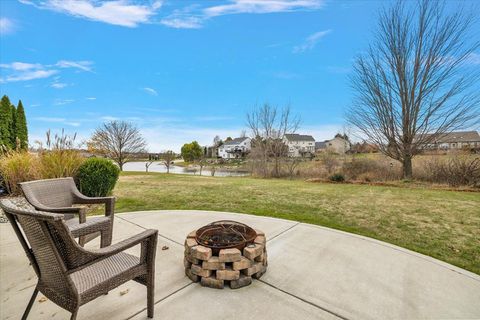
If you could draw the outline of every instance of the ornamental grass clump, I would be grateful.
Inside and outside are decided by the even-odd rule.
[[[38,169],[39,165],[39,158],[25,151],[10,151],[0,156],[0,174],[3,179],[6,189],[9,194],[15,195],[20,194],[20,190],[17,183],[38,179],[40,178]]]
[[[49,130],[46,134],[47,138],[46,149],[42,148],[39,153],[40,171],[40,176],[45,179],[68,177],[74,177],[77,173],[78,169],[84,160],[79,151],[75,149],[74,150],[76,135],[72,136],[65,135],[63,129],[61,135],[55,134],[52,140],[50,132]]]

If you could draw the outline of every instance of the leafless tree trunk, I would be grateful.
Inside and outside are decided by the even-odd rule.
[[[153,162],[154,161],[149,161],[145,163],[146,173],[148,173],[149,168]]]
[[[454,13],[447,13],[443,2],[420,0],[416,3],[399,1],[390,8],[381,12],[375,39],[368,51],[357,58],[354,67],[354,74],[351,80],[356,96],[353,104],[347,114],[347,121],[357,128],[361,134],[378,145],[384,154],[401,162],[403,166],[403,177],[409,180],[412,176],[412,158],[421,151],[423,147],[432,143],[444,134],[463,128],[470,128],[479,123],[480,119],[478,87],[474,88],[479,78],[479,69],[470,65],[474,52],[479,46],[478,35],[472,34],[471,29],[474,16],[461,10]]]
[[[175,153],[172,151],[167,151],[163,153],[161,153],[159,158],[160,158],[162,162],[165,166],[167,170],[167,174],[168,174],[173,161],[176,157]]]
[[[264,178],[268,173],[268,162],[271,160],[273,164],[272,176],[277,177],[281,176],[281,164],[282,160],[288,153],[288,149],[283,140],[284,135],[288,133],[294,133],[298,128],[300,121],[299,116],[292,116],[289,105],[281,110],[276,106],[265,103],[263,106],[254,108],[247,116],[247,124],[251,131],[253,139],[251,157],[257,157],[253,160],[260,160],[259,163],[263,166]]]
[[[129,161],[130,161],[132,156],[137,153],[145,152],[146,143],[139,131],[133,124],[123,121],[110,121],[112,122],[105,123],[100,127],[96,129],[90,141],[89,145],[94,151],[105,155],[117,163],[122,171],[123,169],[123,165]]]
[[[210,168],[211,176],[214,177],[217,169],[214,163]]]

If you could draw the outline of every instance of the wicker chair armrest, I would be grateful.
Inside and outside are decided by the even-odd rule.
[[[73,191],[74,198],[74,202],[78,204],[105,204],[105,215],[108,216],[112,215],[114,213],[115,197],[88,197],[82,194],[75,188]]]
[[[34,205],[37,210],[55,213],[65,214],[66,213],[70,213],[79,214],[82,210],[82,208],[78,207],[50,207],[39,204],[40,205],[35,204],[31,204]]]
[[[77,237],[97,232],[106,232],[110,231],[111,223],[110,219],[104,218],[98,219],[90,219],[85,222],[73,225],[69,227],[70,232],[71,232],[73,237]]]
[[[142,253],[140,258],[142,263],[148,262],[148,258],[155,257],[156,246],[158,234],[158,230],[148,229],[143,232],[124,240],[110,246],[98,249],[90,250],[85,249],[77,245],[77,249],[81,254],[82,258],[77,261],[77,267],[73,268],[68,271],[69,274],[80,270],[92,264],[116,254],[124,251],[139,244],[143,244],[141,249]]]
[[[134,246],[148,241],[152,238],[156,238],[158,235],[158,230],[154,229],[148,229],[136,235],[124,240],[107,247],[89,251],[95,254],[110,256],[115,254],[126,250]]]

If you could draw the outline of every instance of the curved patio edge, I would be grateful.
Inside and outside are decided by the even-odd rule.
[[[330,232],[341,234],[347,236],[356,238],[395,250],[416,257],[458,273],[469,277],[476,281],[480,281],[480,275],[438,259],[431,256],[414,251],[394,244],[366,236],[328,227],[291,220],[273,217],[243,213],[223,211],[205,210],[190,210],[175,209],[171,210],[145,210],[115,213],[115,215],[122,215],[144,213],[149,213],[188,212],[192,213],[196,212],[233,215],[254,217],[264,219],[280,221],[288,223],[292,223],[295,225],[303,225],[318,228]],[[279,235],[275,235],[276,238]],[[266,240],[270,241],[271,239]]]

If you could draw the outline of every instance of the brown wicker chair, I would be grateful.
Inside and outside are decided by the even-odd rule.
[[[13,199],[2,199],[0,205],[10,222],[38,277],[38,282],[22,318],[26,319],[39,291],[56,304],[72,313],[71,320],[76,319],[79,307],[130,280],[146,285],[147,289],[147,314],[150,319],[154,314],[154,290],[155,258],[158,234],[158,230],[147,230],[135,236],[104,248],[93,250],[87,250],[78,245],[66,225],[62,214],[37,211],[33,209],[19,208]],[[125,253],[125,250],[141,243],[141,253],[139,257]]]
[[[64,214],[67,226],[73,231],[86,221],[86,208],[78,207],[73,207],[74,204],[105,204],[105,217],[94,217],[89,219],[89,223],[93,225],[109,223],[111,231],[113,229],[114,209],[115,201],[115,197],[87,197],[80,193],[75,184],[73,178],[68,177],[66,178],[50,179],[25,182],[19,184],[26,198],[30,204],[34,206],[37,210]],[[79,242],[81,246],[100,235],[98,232],[79,237]],[[101,243],[101,247],[107,246],[111,244],[112,233],[102,233]],[[78,214],[78,220],[74,219],[76,214]],[[76,236],[75,232],[71,233]]]

